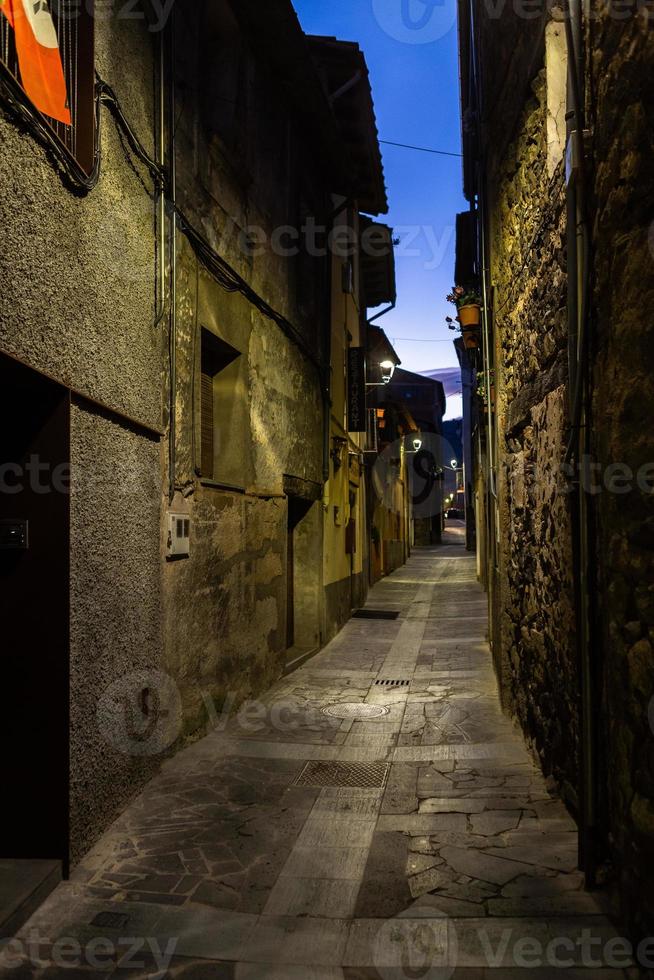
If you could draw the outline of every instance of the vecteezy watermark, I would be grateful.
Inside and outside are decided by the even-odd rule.
[[[457,0],[372,0],[374,15],[381,29],[391,38],[405,44],[420,45],[433,43],[445,37],[455,26],[457,19]],[[475,6],[480,16],[492,21],[499,21],[505,16],[524,21],[532,21],[555,15],[558,21],[569,16],[567,5],[560,0],[476,0]],[[590,20],[606,19],[621,22],[637,17],[649,22],[654,20],[654,0],[591,0],[584,8],[584,16]]]
[[[172,677],[162,671],[151,669],[143,669],[130,672],[109,684],[99,698],[96,711],[96,721],[103,738],[115,749],[125,755],[138,756],[150,756],[162,753],[176,741],[182,730],[182,701],[179,689]]]
[[[555,936],[544,941],[542,936],[531,936],[522,929],[518,930],[506,927],[499,935],[482,928],[476,930],[479,947],[488,968],[513,967],[520,969],[570,969],[576,967],[591,969],[627,969],[636,963],[646,969],[654,968],[654,937],[646,938],[636,945],[626,938],[618,936],[607,938],[605,934],[595,932],[590,928],[582,928],[577,935]]]
[[[559,486],[560,492],[571,493],[579,486],[583,491],[591,496],[596,496],[605,492],[616,495],[625,495],[637,490],[643,494],[650,496],[654,495],[654,462],[642,464],[637,470],[625,463],[616,462],[605,465],[587,455],[583,455],[576,465],[572,463],[562,463],[560,469],[561,480]]]
[[[157,495],[158,491],[159,473],[158,466],[153,465],[149,471],[137,468],[127,459],[108,460],[98,459],[84,466],[67,462],[57,462],[37,454],[30,454],[25,460],[19,461],[0,460],[0,495],[16,496],[26,491],[39,496],[51,494],[81,494],[85,491],[102,487],[112,487],[117,494]]]
[[[460,479],[462,463],[447,440],[434,433],[413,433],[395,440],[384,448],[375,461],[372,473],[372,482],[375,493],[385,509],[391,512],[401,513],[404,507],[402,496],[397,491],[403,465],[406,469],[413,518],[431,518],[441,513],[444,505],[444,490],[448,479],[456,493]]]
[[[141,0],[50,0],[50,7],[58,22],[76,20],[83,14],[93,17],[97,21],[118,20],[146,22],[150,32],[155,33],[162,31],[168,22],[175,0],[149,0],[147,15]]]
[[[62,970],[90,968],[101,971],[148,969],[151,980],[166,976],[178,943],[177,938],[169,938],[164,947],[157,938],[132,936],[115,938],[104,934],[81,941],[73,936],[61,936],[53,942],[40,935],[36,930],[31,930],[26,937],[0,939],[0,969],[19,970],[27,963],[36,968],[55,967]]]
[[[151,756],[163,753],[179,738],[183,727],[183,702],[178,683],[168,674],[156,668],[131,671],[110,683],[99,696],[96,711],[96,720],[100,733],[107,743],[122,754],[136,756]],[[239,704],[235,693],[229,693],[218,708],[209,690],[201,690],[201,696],[205,707],[207,728],[228,734],[233,737],[247,737],[322,732],[341,727],[341,719],[324,714],[320,705],[290,697],[266,700],[249,699]]]
[[[231,734],[249,736],[266,733],[292,734],[302,732],[317,732],[341,727],[341,720],[324,714],[319,706],[305,703],[289,698],[267,701],[248,699],[235,709],[236,695],[231,693],[225,698],[219,712],[209,692],[203,691],[202,695],[211,728],[217,731],[225,731],[229,725]]]
[[[423,267],[426,271],[434,271],[442,265],[455,236],[454,226],[448,225],[439,230],[431,225],[404,225],[393,228],[394,240],[389,242],[388,233],[374,224],[364,229],[359,235],[352,226],[340,225],[330,228],[309,215],[301,226],[286,224],[268,230],[259,225],[249,225],[238,232],[238,248],[251,259],[267,254],[283,258],[294,258],[303,254],[311,258],[319,259],[331,255],[346,260],[360,254],[372,258],[383,258],[393,250],[396,260],[407,259],[422,259]]]
[[[455,26],[457,17],[457,7],[456,0],[373,0],[373,11],[378,24],[389,37],[402,43],[416,45],[431,44],[445,37]]]
[[[433,908],[411,910],[385,922],[375,935],[373,946],[373,964],[379,976],[385,980],[449,980],[455,970],[458,957],[458,939],[454,923],[444,914]]]

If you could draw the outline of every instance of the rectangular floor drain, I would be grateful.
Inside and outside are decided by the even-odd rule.
[[[380,686],[389,688],[393,688],[409,686],[410,682],[408,679],[378,679],[374,681],[374,686]]]
[[[391,763],[376,762],[366,763],[345,763],[329,761],[310,761],[305,766],[295,781],[295,785],[330,787],[374,788],[383,788],[387,778]]]
[[[90,924],[102,928],[123,929],[129,924],[129,916],[125,914],[108,911],[101,911],[92,919]]]
[[[353,618],[372,619],[389,620],[393,620],[397,619],[399,615],[399,611],[395,611],[376,609],[359,609],[353,613]]]

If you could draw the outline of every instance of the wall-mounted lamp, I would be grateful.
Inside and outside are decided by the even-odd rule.
[[[342,454],[344,449],[348,444],[347,440],[342,437],[337,436],[333,436],[332,439],[333,446],[330,452],[330,456],[333,462],[335,473],[339,470],[342,465]]]
[[[379,365],[382,381],[374,383],[367,382],[367,387],[386,385],[390,383],[393,377],[396,368],[396,364],[389,360],[383,360]]]
[[[458,463],[457,459],[452,459],[450,465],[453,470],[457,470],[458,468]]]
[[[416,435],[412,440],[413,450],[405,450],[406,454],[414,454],[418,453],[421,449],[423,444],[423,441],[420,435]]]

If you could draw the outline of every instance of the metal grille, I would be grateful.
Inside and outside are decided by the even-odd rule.
[[[93,161],[94,137],[93,106],[94,96],[93,37],[93,7],[89,0],[83,5],[77,0],[51,0],[49,5],[57,36],[68,96],[68,105],[73,123],[69,126],[47,116],[43,117],[61,142],[86,171],[90,172]],[[19,84],[21,80],[13,29],[5,16],[0,15],[0,61]]]
[[[373,788],[383,788],[386,782],[391,763],[376,762],[368,763],[345,763],[328,761],[312,761],[307,763],[302,771],[295,781],[295,785],[334,787]]]
[[[377,679],[374,683],[375,686],[380,686],[388,688],[392,688],[403,687],[409,686],[410,682],[408,679]]]
[[[399,611],[384,610],[378,609],[359,609],[353,613],[353,618],[372,619],[389,620],[393,620],[397,619],[399,615]]]
[[[366,720],[383,716],[388,714],[390,710],[388,706],[379,705],[356,702],[352,703],[345,702],[345,703],[332,704],[322,709],[324,714],[345,720]]]
[[[103,928],[124,929],[129,922],[129,916],[126,914],[107,911],[100,912],[92,919],[90,924]]]

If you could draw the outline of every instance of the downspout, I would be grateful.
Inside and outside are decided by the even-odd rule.
[[[575,461],[576,494],[573,498],[572,525],[576,595],[576,620],[579,650],[580,696],[580,812],[579,863],[585,874],[586,888],[595,888],[598,851],[597,747],[596,722],[594,707],[595,683],[592,655],[591,565],[591,514],[582,471],[590,451],[590,391],[588,318],[590,295],[590,252],[586,180],[584,163],[585,87],[581,0],[569,0],[566,27],[569,73],[567,125],[568,147],[567,223],[568,227],[568,310],[569,401],[571,434],[565,462]]]
[[[176,422],[177,366],[176,362],[177,332],[177,314],[176,303],[177,281],[177,221],[176,198],[176,141],[175,137],[176,69],[175,5],[172,6],[170,15],[169,54],[169,147],[170,198],[171,204],[169,246],[170,278],[169,358],[170,362],[169,446],[169,502],[173,501],[175,492],[176,472]]]
[[[159,290],[156,299],[156,305],[155,328],[159,327],[164,319],[166,306],[166,257],[165,253],[166,245],[166,183],[162,181],[159,190],[159,195],[157,205],[157,234]],[[163,171],[165,167],[165,111],[166,105],[165,80],[166,34],[162,29],[159,33],[157,80],[158,84],[157,103],[157,138],[156,147],[157,157],[156,162]]]
[[[332,286],[333,258],[329,250],[326,262],[326,283],[325,290],[326,296],[323,332],[323,356],[321,393],[323,404],[323,466],[322,470],[323,482],[326,486],[330,477],[330,443],[331,421],[331,372]]]

